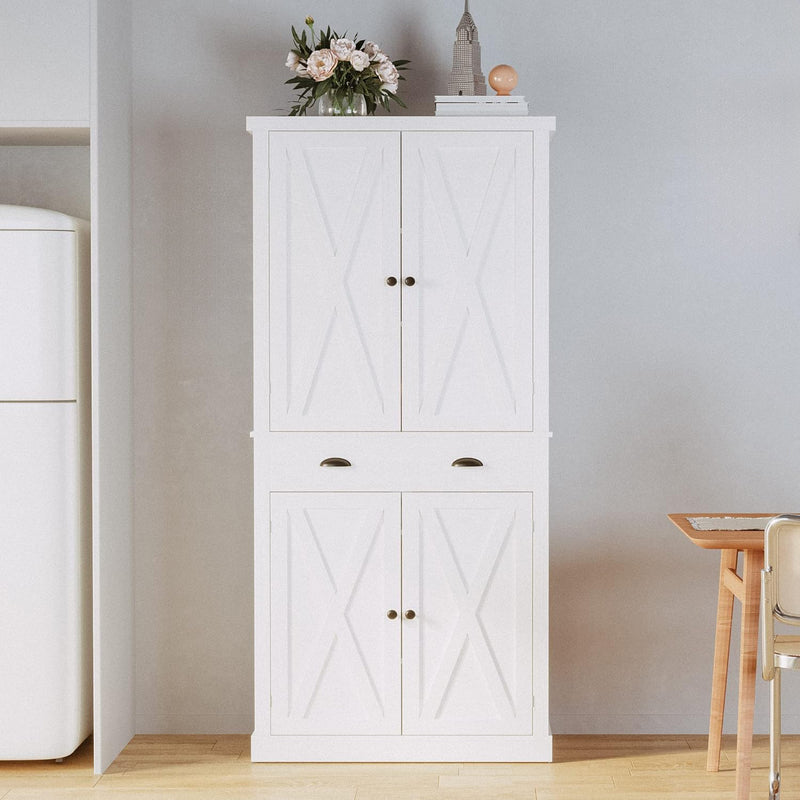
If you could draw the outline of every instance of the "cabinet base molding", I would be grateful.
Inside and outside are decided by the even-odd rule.
[[[548,734],[535,734],[531,736],[418,736],[401,735],[371,736],[271,736],[254,733],[251,739],[251,760],[256,762],[552,762],[552,736]]]

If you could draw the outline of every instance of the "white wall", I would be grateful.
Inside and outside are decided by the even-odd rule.
[[[703,732],[707,722],[714,621],[716,555],[695,549],[664,517],[669,511],[797,510],[800,457],[794,399],[798,389],[800,210],[800,7],[792,0],[511,0],[501,7],[473,0],[486,66],[512,62],[535,113],[557,115],[552,184],[552,719],[554,732]],[[463,7],[457,0],[364,3],[334,0],[306,7],[283,1],[141,0],[134,4],[134,162],[137,678],[138,731],[249,731],[252,723],[251,353],[250,141],[244,131],[244,115],[277,113],[291,104],[283,67],[290,24],[301,25],[305,14],[381,41],[390,54],[414,61],[403,90],[412,114],[432,113],[432,94],[444,91],[454,29]],[[786,712],[800,711],[800,690],[786,682]],[[765,731],[765,696],[759,686],[756,728]]]

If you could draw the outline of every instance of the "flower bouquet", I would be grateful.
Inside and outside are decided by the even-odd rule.
[[[300,36],[292,26],[294,46],[288,53],[286,66],[296,74],[285,82],[294,85],[298,92],[297,103],[291,108],[290,116],[302,115],[320,99],[332,114],[358,114],[358,103],[364,104],[367,114],[374,114],[379,104],[389,112],[391,100],[405,108],[404,103],[397,95],[399,81],[404,79],[400,72],[407,68],[408,60],[391,61],[375,42],[341,37],[329,27],[315,35],[313,17],[307,17],[305,21],[310,33],[304,30]]]

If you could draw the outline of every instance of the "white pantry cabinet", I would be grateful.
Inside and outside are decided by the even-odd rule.
[[[552,751],[548,720],[548,169],[553,118],[252,118],[247,123],[254,140],[254,346],[256,721],[251,754],[255,761],[550,760]]]

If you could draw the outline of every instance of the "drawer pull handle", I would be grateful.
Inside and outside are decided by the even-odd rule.
[[[483,462],[478,459],[469,457],[461,457],[463,458],[458,458],[454,461],[453,461],[451,466],[456,467],[483,467]]]
[[[348,467],[352,466],[350,461],[344,458],[336,457],[330,457],[332,458],[327,458],[320,462],[320,467]]]
[[[404,614],[405,618],[409,620],[413,620],[416,616],[416,612],[412,609],[408,609]]]
[[[387,617],[391,620],[393,620],[397,618],[398,614],[396,610],[392,609],[390,609],[387,613]]]

